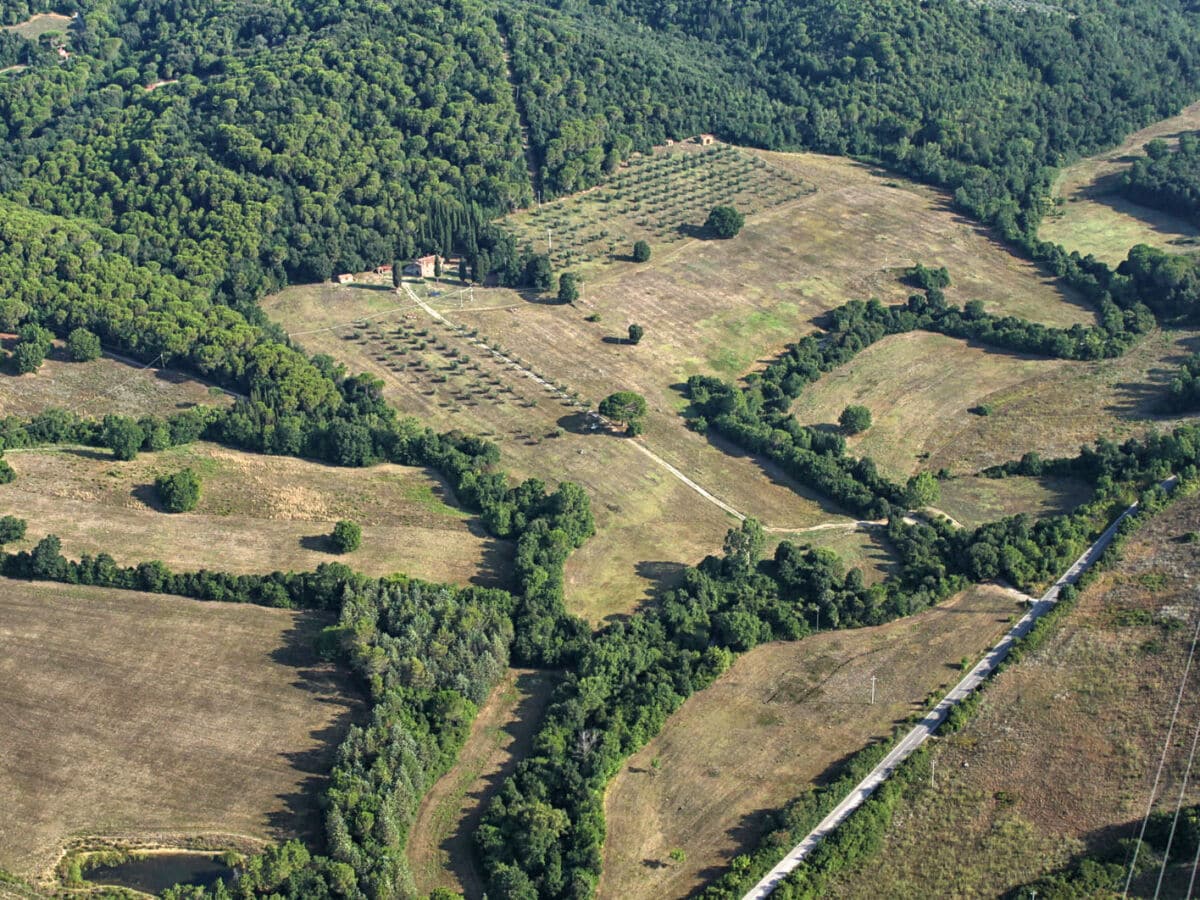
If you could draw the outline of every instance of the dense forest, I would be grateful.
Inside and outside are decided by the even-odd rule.
[[[1122,178],[1122,187],[1125,195],[1136,202],[1172,213],[1200,226],[1200,138],[1191,134],[1181,136],[1177,149],[1173,151],[1164,140],[1153,140],[1145,146],[1146,156],[1135,161]]]

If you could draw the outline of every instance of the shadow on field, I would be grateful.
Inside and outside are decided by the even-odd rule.
[[[152,510],[158,512],[166,512],[160,501],[156,490],[153,484],[141,484],[134,487],[131,492],[131,496]]]
[[[335,552],[329,534],[321,533],[321,534],[302,536],[299,541],[299,545],[302,549],[310,551],[333,554]]]
[[[462,802],[463,812],[454,830],[439,846],[467,897],[483,896],[484,885],[476,860],[473,837],[492,798],[532,748],[533,739],[558,680],[554,672],[526,671],[517,676],[516,686],[522,697],[501,731],[511,739],[503,761],[496,770],[485,777],[476,780]]]
[[[309,732],[306,748],[284,754],[290,767],[301,775],[295,791],[279,796],[281,807],[267,816],[269,828],[280,838],[298,837],[307,842],[319,841],[325,827],[319,806],[320,794],[326,784],[336,749],[350,726],[363,712],[361,697],[353,689],[348,670],[322,660],[318,655],[316,642],[321,629],[334,621],[331,616],[314,612],[304,612],[296,616],[291,627],[283,634],[283,643],[270,654],[273,662],[294,669],[296,679],[291,686],[315,696],[316,702],[337,707],[327,725]]]

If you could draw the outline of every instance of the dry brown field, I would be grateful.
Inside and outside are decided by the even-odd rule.
[[[961,658],[979,656],[1005,629],[1018,608],[1014,593],[982,586],[918,615],[875,628],[822,633],[798,642],[766,644],[743,656],[709,688],[691,697],[649,745],[629,759],[609,788],[606,800],[607,836],[600,896],[607,899],[685,897],[721,871],[732,857],[755,847],[767,823],[767,814],[822,780],[845,755],[891,734],[894,725],[923,708],[929,696],[959,679]],[[870,705],[871,677],[878,677],[876,704]],[[673,848],[685,852],[682,863],[670,859]]]
[[[84,364],[66,360],[59,349],[46,361],[38,372],[21,375],[0,373],[0,416],[30,417],[50,407],[65,409],[82,415],[99,416],[111,413],[135,416],[151,415],[166,416],[185,408],[197,405],[223,405],[231,402],[229,395],[181,373],[132,365],[107,356]],[[5,346],[11,348],[11,341],[3,341]]]
[[[244,453],[204,442],[143,455],[130,462],[114,461],[108,451],[68,447],[9,452],[6,457],[18,475],[14,482],[0,487],[0,512],[28,519],[26,542],[8,549],[25,549],[49,532],[61,537],[66,555],[107,552],[123,565],[157,558],[177,571],[204,568],[243,573],[314,569],[321,562],[341,561],[369,575],[404,573],[436,582],[499,584],[507,580],[511,555],[510,543],[487,537],[478,521],[457,506],[447,485],[432,471],[392,465],[350,470],[307,460]],[[154,477],[190,466],[202,478],[202,499],[193,513],[169,514],[158,509],[153,488]],[[362,548],[344,557],[331,553],[325,539],[338,519],[351,519],[364,527]]]
[[[1050,360],[1006,353],[936,334],[917,332],[886,337],[805,389],[793,408],[802,423],[833,424],[846,404],[863,404],[873,411],[873,425],[868,431],[847,441],[851,452],[872,457],[889,477],[904,478],[921,468],[969,474],[1035,450],[1046,457],[1069,456],[1100,437],[1123,439],[1142,434],[1149,428],[1168,429],[1180,420],[1162,415],[1157,410],[1175,368],[1200,346],[1200,334],[1193,331],[1158,331],[1147,336],[1122,358],[1092,362]],[[985,403],[992,409],[986,417],[969,411]]]
[[[999,675],[982,696],[981,709],[960,733],[934,742],[935,784],[919,781],[900,804],[880,851],[826,890],[833,897],[918,896],[953,885],[957,897],[995,897],[1063,866],[1076,854],[1112,851],[1117,841],[1136,832],[1145,813],[1183,673],[1197,613],[1195,579],[1200,563],[1200,547],[1185,537],[1200,528],[1200,498],[1193,495],[1158,515],[1129,542],[1119,563],[1096,580],[1041,648]],[[1163,771],[1155,809],[1175,808],[1194,730],[1200,723],[1200,698],[1193,666]],[[1167,879],[1162,896],[1184,896],[1184,884]],[[1194,774],[1184,802],[1200,802]],[[1134,896],[1152,895],[1154,872],[1146,894],[1135,888]]]
[[[1179,115],[1159,122],[1132,135],[1116,148],[1079,161],[1061,171],[1052,190],[1057,207],[1043,220],[1038,236],[1085,255],[1090,253],[1113,266],[1123,260],[1132,246],[1142,243],[1170,251],[1188,252],[1200,249],[1200,229],[1178,217],[1128,201],[1119,192],[1119,179],[1136,158],[1144,155],[1144,145],[1153,139],[1162,138],[1173,144],[1180,134],[1200,131],[1200,102],[1184,109]]]
[[[330,353],[354,370],[369,370],[383,379],[389,401],[435,426],[482,433],[500,445],[505,467],[520,477],[564,478],[581,483],[593,499],[599,533],[568,562],[568,605],[592,622],[631,611],[720,544],[735,519],[621,437],[587,431],[580,411],[618,389],[637,390],[651,408],[642,445],[727,505],[776,529],[796,529],[848,521],[844,513],[806,492],[776,470],[684,427],[680,383],[695,372],[739,377],[814,327],[813,318],[855,296],[900,300],[909,292],[897,280],[904,267],[918,260],[962,273],[950,291],[951,300],[983,299],[988,307],[1056,324],[1092,321],[1093,315],[970,223],[948,211],[945,197],[851,162],[813,155],[753,154],[815,192],[761,209],[731,241],[705,241],[691,236],[655,243],[652,261],[639,265],[623,260],[590,262],[582,299],[565,307],[501,289],[477,289],[469,301],[457,282],[413,284],[415,291],[453,324],[440,323],[388,283],[291,287],[263,304],[309,351]],[[643,325],[647,335],[637,347],[621,341],[632,321]],[[834,533],[814,532],[811,540],[821,542]]]
[[[3,579],[0,583],[0,818],[0,867],[25,876],[43,876],[52,868],[64,843],[80,836],[133,835],[169,841],[169,836],[228,834],[266,840],[320,836],[320,816],[315,800],[331,763],[331,755],[359,702],[346,693],[345,677],[316,660],[312,644],[324,621],[308,614],[129,592]]]
[[[439,887],[463,894],[469,900],[477,900],[483,895],[484,881],[475,861],[473,835],[492,797],[530,749],[536,730],[558,680],[555,673],[530,670],[510,670],[483,704],[455,764],[425,795],[409,833],[407,854],[418,890],[426,894]]]

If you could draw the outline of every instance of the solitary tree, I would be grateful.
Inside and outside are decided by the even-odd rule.
[[[648,261],[651,257],[651,248],[648,242],[644,240],[639,240],[633,246],[632,257],[635,262],[642,263]]]
[[[558,302],[565,304],[573,303],[579,298],[580,292],[578,285],[581,280],[578,275],[572,272],[565,272],[560,276],[557,296]]]
[[[628,329],[628,342],[635,345],[638,344],[644,335],[644,331],[643,327],[635,323],[630,325]]]
[[[620,391],[607,397],[599,404],[599,414],[613,421],[625,424],[629,435],[635,436],[644,430],[644,421],[647,411],[647,405],[645,399],[639,394],[629,391]]]
[[[712,209],[707,219],[706,226],[707,231],[716,237],[723,239],[728,239],[738,235],[744,224],[744,216],[731,206],[717,206]]]
[[[101,344],[99,339],[96,335],[84,328],[76,328],[70,332],[67,342],[67,347],[70,358],[77,362],[84,362],[94,360],[101,356]]]
[[[117,415],[108,415],[103,419],[101,431],[101,440],[104,446],[110,449],[117,460],[129,461],[135,458],[145,438],[145,434],[136,421],[129,417]]]
[[[335,552],[344,554],[357,550],[361,544],[362,535],[361,526],[354,522],[347,520],[341,520],[336,523],[330,538],[330,542]]]
[[[402,283],[403,271],[403,266],[401,260],[397,259],[393,261],[392,268],[392,281],[394,289],[399,289]]]
[[[192,469],[186,468],[178,472],[158,477],[155,482],[155,489],[160,502],[165,510],[172,513],[178,513],[194,510],[200,497],[201,487],[200,479]]]
[[[850,405],[845,408],[839,417],[839,424],[846,433],[852,435],[860,433],[871,427],[872,421],[871,413],[867,407],[859,405]]]

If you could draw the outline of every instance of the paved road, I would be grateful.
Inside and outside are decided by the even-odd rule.
[[[795,869],[820,841],[847,819],[901,763],[923,744],[944,721],[953,707],[968,697],[997,667],[1008,654],[1015,642],[1026,635],[1037,620],[1056,604],[1062,587],[1075,582],[1081,574],[1095,562],[1112,541],[1121,522],[1138,508],[1136,502],[1124,512],[1106,530],[1072,565],[989,652],[893,749],[825,818],[745,895],[743,900],[763,900]],[[1169,490],[1175,486],[1176,478],[1163,482],[1163,487]]]

